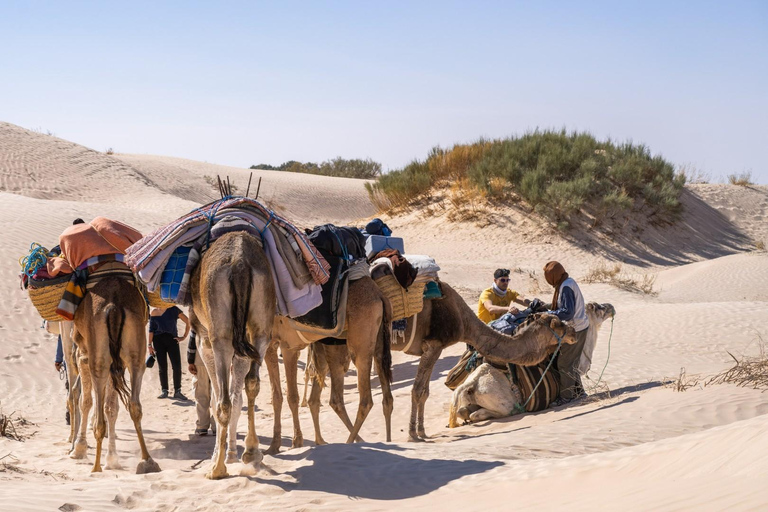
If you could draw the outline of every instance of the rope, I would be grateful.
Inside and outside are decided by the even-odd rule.
[[[608,352],[605,364],[595,385],[596,389],[602,378],[604,372],[608,364],[610,357],[610,351],[614,320],[616,315],[612,315],[611,329],[609,337],[608,346]]]
[[[550,360],[550,361],[542,375],[528,398],[522,406],[519,403],[515,405],[515,408],[510,415],[516,411],[520,413],[526,412],[526,407],[534,395],[539,386],[542,382],[545,376],[551,367],[561,347],[562,342],[562,338],[556,334],[554,330],[547,326],[547,328],[551,331],[558,341],[558,345]],[[510,374],[512,370],[510,367]]]
[[[49,257],[53,257],[53,255],[48,252],[46,248],[37,243],[32,243],[30,246],[30,253],[19,261],[20,265],[23,270],[24,274],[31,278],[37,271],[39,269],[45,265]]]

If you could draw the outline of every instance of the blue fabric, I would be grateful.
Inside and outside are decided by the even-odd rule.
[[[160,282],[160,294],[162,299],[168,301],[175,302],[178,296],[181,283],[183,279],[191,247],[187,246],[179,246],[172,254],[161,275]]]
[[[56,351],[55,362],[56,363],[62,363],[64,362],[63,357],[63,349],[61,336],[59,334],[58,338]]]
[[[179,316],[182,312],[178,307],[174,306],[167,309],[162,315],[154,316],[150,316],[149,331],[154,334],[169,334],[174,337],[178,337],[177,326],[177,321]]]
[[[401,332],[405,332],[407,325],[407,319],[401,319],[392,322],[392,329],[395,331]]]
[[[550,312],[563,321],[569,321],[573,319],[575,315],[575,295],[572,289],[566,286],[562,288],[560,294],[561,298],[560,301],[563,307]]]
[[[442,293],[438,284],[433,281],[429,281],[426,285],[423,294],[423,298],[428,300],[431,299],[438,299],[442,298]]]

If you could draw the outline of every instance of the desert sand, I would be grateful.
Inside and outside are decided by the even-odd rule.
[[[419,359],[394,352],[393,443],[385,443],[380,391],[374,379],[374,407],[361,431],[366,443],[345,446],[346,429],[327,404],[320,410],[324,438],[332,444],[315,448],[309,410],[300,409],[306,447],[290,450],[290,411],[283,406],[283,451],[267,457],[257,475],[239,476],[242,463],[229,465],[230,478],[213,482],[204,478],[214,439],[194,436],[195,404],[158,399],[158,371],[147,371],[142,392],[143,425],[150,452],[162,469],[161,474],[135,475],[139,447],[128,414],[120,410],[117,445],[124,469],[90,474],[94,451],[91,436],[88,460],[74,461],[67,456],[64,385],[53,367],[56,339],[40,328],[41,319],[18,283],[18,262],[33,241],[51,247],[72,218],[104,215],[130,224],[145,233],[218,196],[207,180],[217,175],[228,176],[244,191],[250,171],[174,158],[143,155],[106,155],[61,139],[0,123],[0,273],[0,407],[31,422],[19,428],[23,442],[0,437],[0,498],[6,510],[389,510],[393,509],[536,510],[566,507],[570,510],[679,510],[766,509],[768,500],[768,393],[730,385],[703,386],[704,379],[732,366],[730,355],[757,355],[760,338],[768,343],[768,253],[755,249],[755,242],[768,242],[768,186],[695,185],[685,188],[685,213],[675,226],[645,226],[615,239],[563,237],[530,216],[516,211],[485,227],[415,211],[385,218],[397,236],[404,237],[407,252],[432,255],[442,267],[441,278],[459,290],[472,308],[495,267],[514,268],[512,287],[529,297],[552,297],[540,270],[546,261],[557,258],[577,280],[595,267],[622,262],[625,275],[655,277],[653,295],[623,290],[607,284],[582,284],[586,301],[611,302],[617,310],[612,336],[610,322],[603,324],[586,387],[594,393],[592,399],[537,413],[448,429],[447,422],[450,393],[443,379],[465,348],[456,344],[444,352],[433,373],[426,411],[427,443],[406,443],[411,387]],[[359,225],[376,214],[361,181],[256,170],[253,178],[263,177],[260,196],[303,228],[327,222]],[[263,449],[269,443],[273,418],[267,379],[263,369],[256,424]],[[354,367],[347,377],[345,399],[351,415],[357,407]],[[702,380],[681,393],[671,385],[683,369]],[[184,370],[184,392],[191,396],[191,376]],[[240,416],[240,431],[245,433],[245,415]]]

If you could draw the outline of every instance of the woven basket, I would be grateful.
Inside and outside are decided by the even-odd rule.
[[[147,298],[148,302],[151,307],[158,308],[169,308],[177,305],[171,302],[164,301],[161,297],[159,289],[154,292],[149,292],[145,290],[145,294]]]
[[[389,299],[392,307],[392,321],[408,318],[422,311],[423,307],[423,293],[425,283],[415,283],[406,291],[392,274],[388,274],[374,280],[385,296]]]
[[[43,319],[54,322],[62,321],[66,321],[66,319],[57,314],[56,310],[59,305],[71,276],[67,274],[62,276],[47,280],[36,280],[30,277],[28,291],[29,297]]]

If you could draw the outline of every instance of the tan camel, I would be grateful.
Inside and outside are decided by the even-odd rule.
[[[518,387],[508,379],[505,372],[485,362],[477,368],[465,381],[455,389],[451,403],[449,418],[449,427],[453,428],[459,425],[459,418],[465,422],[478,422],[493,418],[501,418],[515,414],[528,397],[523,395]],[[587,333],[587,339],[592,341],[590,346],[593,350],[598,332],[602,324],[607,318],[615,316],[615,310],[611,304],[600,304],[592,302],[586,305],[586,310],[589,321],[589,329]],[[591,349],[587,360],[591,361]]]
[[[232,232],[224,235],[211,244],[193,273],[191,283],[192,305],[190,309],[190,319],[201,341],[201,355],[211,380],[216,405],[217,436],[211,469],[205,476],[211,480],[227,477],[225,458],[228,433],[230,437],[228,461],[236,457],[236,438],[232,434],[236,429],[241,407],[241,392],[245,385],[248,409],[248,428],[242,462],[257,467],[262,459],[255,432],[254,405],[259,388],[258,372],[269,346],[276,307],[276,295],[269,262],[259,240],[246,232]],[[230,383],[230,367],[232,367],[232,379]]]
[[[159,466],[149,455],[141,428],[142,410],[140,396],[147,346],[145,327],[148,319],[146,302],[140,291],[130,281],[115,277],[104,277],[90,289],[76,311],[74,321],[78,357],[77,366],[79,370],[81,384],[79,433],[70,457],[77,459],[85,458],[87,449],[86,434],[88,416],[95,396],[94,435],[96,439],[96,454],[92,472],[102,472],[101,462],[102,442],[106,434],[105,415],[108,423],[109,435],[107,462],[107,469],[120,469],[116,447],[115,424],[118,416],[118,396],[128,411],[134,424],[141,450],[141,460],[137,467],[137,474],[161,471]],[[130,374],[130,391],[125,379],[126,366]]]
[[[370,379],[371,369],[374,362],[381,383],[386,430],[386,440],[391,441],[391,417],[393,406],[391,387],[390,319],[391,315],[391,306],[371,277],[364,277],[349,283],[346,315],[347,320],[346,345],[333,346],[317,343],[313,345],[313,352],[322,352],[322,365],[314,382],[309,404],[315,427],[315,441],[317,445],[326,444],[320,433],[319,422],[320,393],[325,375],[329,370],[331,375],[331,406],[350,432],[347,442],[362,441],[358,434],[373,404]],[[294,428],[292,447],[302,447],[303,437],[299,420],[299,397],[297,379],[297,366],[299,353],[307,346],[307,338],[303,337],[282,318],[277,317],[273,331],[273,343],[267,353],[266,362],[271,384],[275,423],[272,443],[267,453],[278,453],[281,443],[281,416],[282,396],[277,355],[278,343],[281,351],[286,372],[288,403],[292,413]],[[348,360],[350,356],[357,369],[359,400],[357,415],[354,424],[350,420],[344,404],[343,391],[343,379],[348,367]]]

